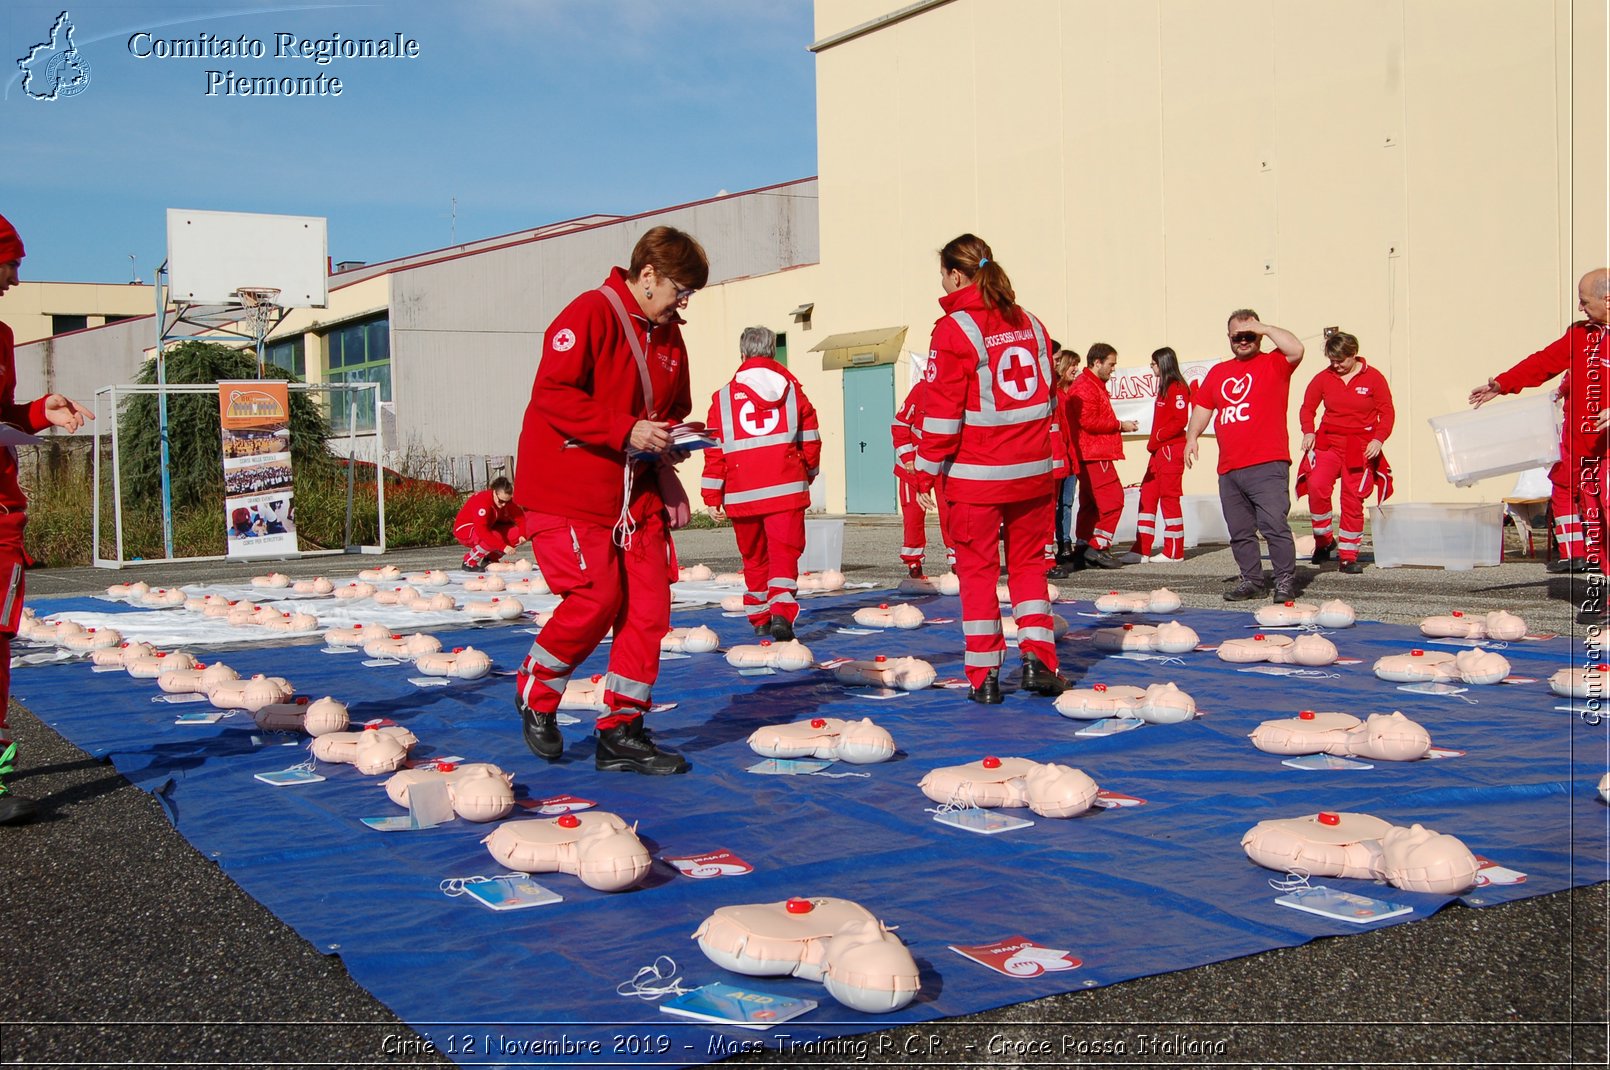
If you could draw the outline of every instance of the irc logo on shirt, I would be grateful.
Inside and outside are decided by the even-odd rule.
[[[1239,378],[1226,377],[1221,384],[1220,391],[1226,404],[1220,408],[1218,422],[1219,426],[1250,421],[1250,401],[1248,400],[1253,383],[1252,376],[1249,374]]]

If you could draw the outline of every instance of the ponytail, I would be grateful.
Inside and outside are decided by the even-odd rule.
[[[1009,276],[995,260],[988,244],[973,234],[968,233],[959,236],[945,245],[940,252],[941,267],[947,270],[957,270],[975,285],[986,308],[995,312],[1014,325],[1022,323],[1023,314],[1017,303]]]

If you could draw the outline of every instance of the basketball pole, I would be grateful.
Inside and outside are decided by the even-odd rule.
[[[169,427],[165,367],[165,349],[167,338],[167,260],[157,269],[155,292],[157,304],[156,311],[157,335],[155,356],[158,391],[159,429],[159,458],[161,493],[161,508],[164,554],[165,559],[172,560],[174,556],[169,440]]]

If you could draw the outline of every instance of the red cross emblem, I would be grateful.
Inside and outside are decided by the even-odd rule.
[[[751,401],[746,400],[739,408],[737,416],[739,425],[748,436],[758,437],[768,435],[776,430],[781,420],[781,410],[773,408],[763,412]]]
[[[1013,347],[1006,350],[996,371],[996,380],[1002,390],[1014,400],[1025,401],[1031,398],[1037,389],[1039,377],[1034,357],[1029,351],[1021,347]]]

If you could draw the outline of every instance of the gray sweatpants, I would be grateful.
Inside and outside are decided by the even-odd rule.
[[[1257,533],[1261,532],[1268,545],[1276,586],[1289,585],[1295,581],[1295,543],[1288,521],[1290,503],[1288,462],[1272,461],[1219,474],[1219,488],[1222,508],[1230,536],[1231,548],[1242,580],[1262,585],[1263,575]]]

